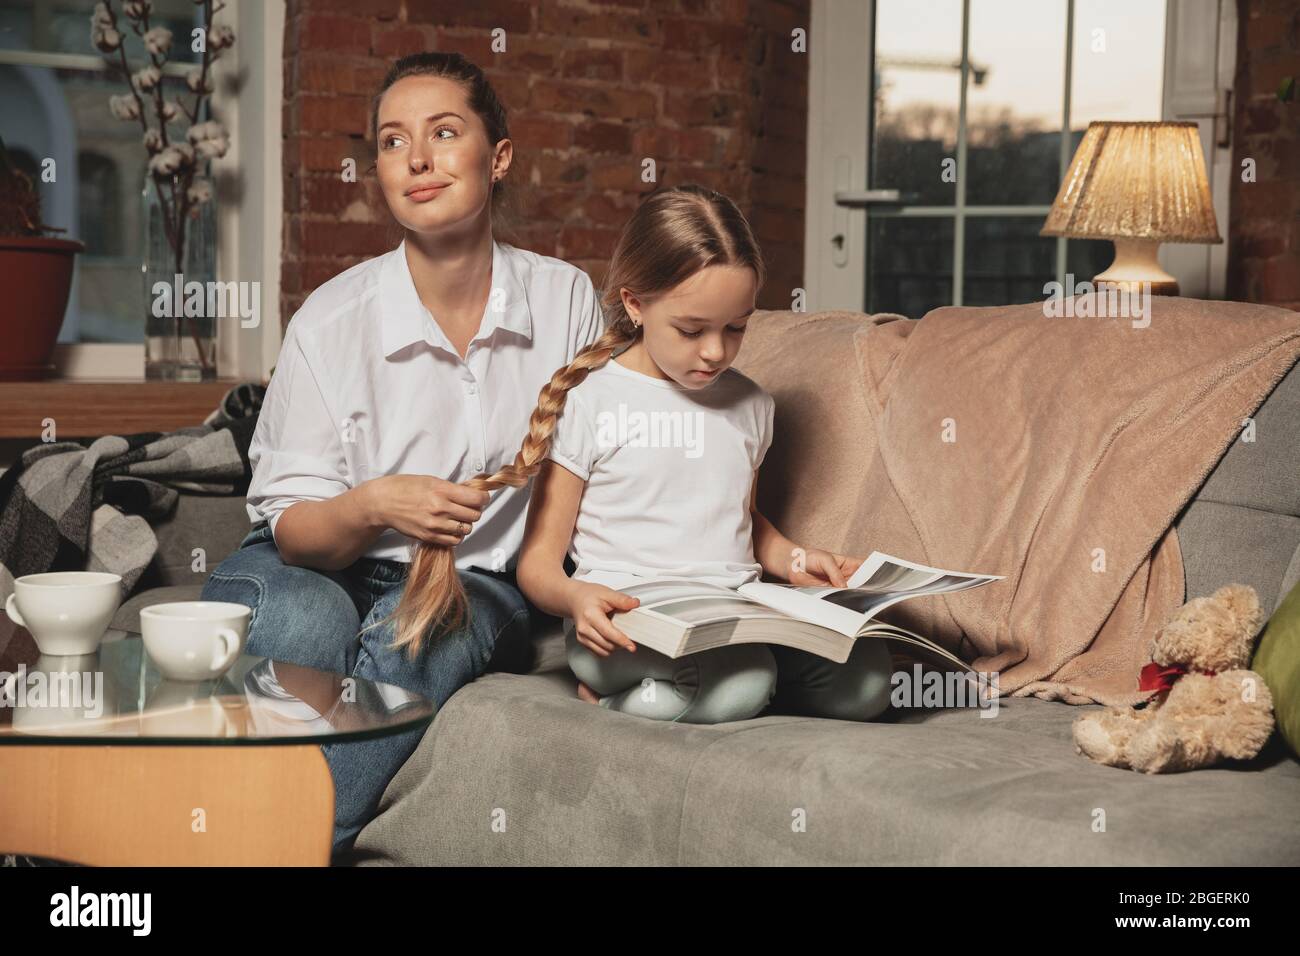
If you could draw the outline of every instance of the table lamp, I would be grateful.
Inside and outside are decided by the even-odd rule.
[[[1178,281],[1157,263],[1160,242],[1219,243],[1223,241],[1219,234],[1204,165],[1198,127],[1194,122],[1098,122],[1090,123],[1074,155],[1040,235],[1113,240],[1116,257],[1110,267],[1092,279],[1097,287],[1114,285],[1125,291],[1140,292],[1144,282],[1151,282],[1151,294],[1178,295]]]

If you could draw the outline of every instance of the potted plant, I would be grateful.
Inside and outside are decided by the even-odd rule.
[[[62,231],[42,224],[39,194],[28,176],[15,165],[0,139],[0,288],[4,288],[4,307],[0,309],[0,380],[26,381],[43,379],[53,368],[51,357],[64,317],[70,291],[75,254],[84,250],[82,242],[49,236]]]

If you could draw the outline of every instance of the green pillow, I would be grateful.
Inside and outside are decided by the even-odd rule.
[[[1300,756],[1300,584],[1293,588],[1268,621],[1254,656],[1251,669],[1261,675],[1272,696],[1278,728],[1294,753]]]

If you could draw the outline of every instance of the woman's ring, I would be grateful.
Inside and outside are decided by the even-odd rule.
[[[462,536],[468,533],[470,526],[465,522],[462,521],[457,523],[460,529],[460,533]]]

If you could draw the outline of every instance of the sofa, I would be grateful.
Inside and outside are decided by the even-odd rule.
[[[1300,763],[1277,733],[1257,758],[1188,773],[1150,776],[1095,764],[1074,751],[1070,724],[1098,705],[1073,706],[1032,697],[1004,698],[991,720],[977,709],[893,709],[880,721],[865,724],[772,714],[724,725],[660,724],[580,702],[566,665],[559,621],[542,630],[506,670],[492,670],[451,697],[383,796],[378,815],[358,836],[353,861],[359,864],[659,864],[1294,865],[1300,862]],[[1267,456],[1245,442],[1233,443],[1176,520],[1188,598],[1233,581],[1253,585],[1269,613],[1300,579],[1300,372],[1290,370],[1255,415],[1258,430],[1274,437]],[[851,415],[826,416],[825,404],[851,392],[851,334],[867,316],[833,312],[825,322],[805,324],[799,354],[837,355],[801,387],[792,375],[772,390],[778,406],[775,441],[760,484],[760,507],[790,538],[862,554],[871,546],[841,540],[853,489],[832,489],[815,508],[787,498],[792,469],[818,467],[829,454],[851,469],[861,450]],[[192,571],[192,548],[203,546],[211,569],[237,544],[249,527],[242,500],[183,495],[171,520],[158,526],[159,554],[113,625],[132,630],[144,604],[197,597],[206,571]],[[778,326],[756,316],[736,365],[744,372],[751,340]]]

